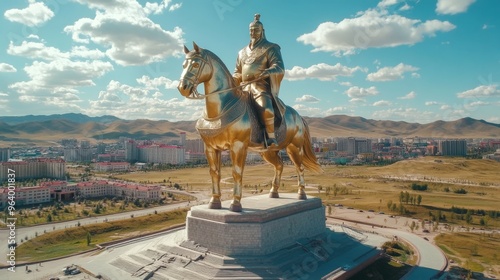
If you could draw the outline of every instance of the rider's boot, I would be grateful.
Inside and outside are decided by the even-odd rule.
[[[279,150],[278,145],[279,147],[279,145],[275,137],[274,128],[274,116],[273,114],[272,118],[266,118],[265,122],[266,130],[268,138],[266,139],[266,143],[265,143],[268,150]]]

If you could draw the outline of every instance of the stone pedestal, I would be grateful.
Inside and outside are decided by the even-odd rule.
[[[326,229],[325,218],[325,212],[320,199],[312,197],[306,200],[297,200],[297,194],[280,194],[280,198],[269,198],[268,194],[242,198],[243,211],[239,213],[228,211],[230,201],[224,201],[221,209],[208,209],[206,205],[193,206],[188,214],[186,223],[187,239],[206,248],[211,252],[229,256],[259,256],[266,255],[287,247],[295,245],[301,239],[314,237],[324,233]]]

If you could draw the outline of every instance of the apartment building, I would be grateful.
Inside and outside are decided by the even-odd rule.
[[[37,179],[45,178],[58,179],[65,179],[65,161],[61,159],[37,158],[27,160],[19,161],[0,162],[0,183],[6,181],[8,177],[8,169],[15,170],[16,176],[16,180]]]
[[[112,171],[119,172],[128,171],[130,168],[130,163],[126,162],[98,162],[94,164],[94,169],[99,172],[105,172]]]

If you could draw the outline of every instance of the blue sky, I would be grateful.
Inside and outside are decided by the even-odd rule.
[[[122,0],[21,0],[0,2],[0,116],[57,114],[73,112],[96,116],[109,114],[126,119],[142,118],[175,121],[197,119],[203,111],[204,101],[188,100],[181,96],[176,88],[182,68],[184,43],[192,49],[192,42],[217,54],[230,69],[234,69],[237,52],[249,42],[248,25],[259,12],[268,40],[280,45],[286,70],[279,97],[303,116],[318,117],[341,114],[374,119],[427,123],[439,120],[454,120],[469,116],[500,124],[500,18],[497,14],[500,9],[500,2],[484,0],[381,0],[291,1],[196,0],[148,1]]]

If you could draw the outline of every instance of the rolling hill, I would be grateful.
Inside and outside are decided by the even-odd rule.
[[[172,122],[164,120],[157,121],[144,119],[132,120],[124,120],[112,116],[96,117],[90,117],[79,114],[68,114],[64,115],[40,116],[34,120],[36,116],[16,117],[0,117],[0,140],[5,144],[9,142],[24,142],[55,141],[65,138],[71,138],[95,140],[115,140],[121,136],[139,139],[151,139],[179,137],[181,132],[185,132],[190,139],[199,138],[198,134],[195,128],[195,121]],[[464,118],[453,121],[436,121],[428,124],[410,123],[401,121],[375,120],[343,115],[334,115],[322,118],[315,118],[305,117],[313,137],[347,137],[351,136],[376,138],[381,137],[414,137],[412,136],[439,138],[500,138],[500,125],[470,118]]]

